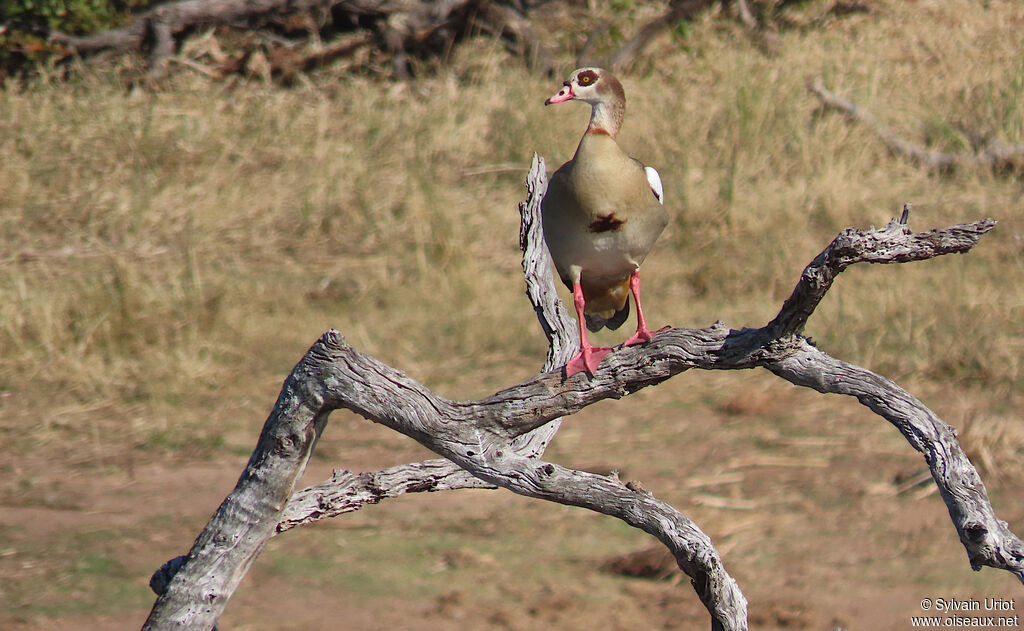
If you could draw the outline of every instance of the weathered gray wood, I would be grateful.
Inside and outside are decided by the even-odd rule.
[[[509,439],[491,438],[497,446],[477,452],[501,485],[525,495],[584,507],[615,516],[660,538],[675,556],[686,573],[695,579],[694,585],[701,599],[711,611],[720,612],[713,628],[746,629],[746,604],[736,582],[721,568],[721,562],[709,538],[689,520],[669,506],[648,495],[628,489],[617,480],[531,460],[541,454],[549,438],[537,433],[556,426],[549,422],[538,430]],[[552,370],[565,364],[578,349],[578,336],[574,322],[558,298],[541,232],[540,203],[546,190],[543,160],[536,156],[527,180],[528,198],[521,206],[521,243],[528,295],[550,344],[545,369]],[[449,483],[447,461],[429,461],[432,478],[423,488],[412,485],[423,484],[421,477],[411,481],[407,470],[429,464],[407,465],[376,473],[355,475],[345,472],[322,484],[299,493],[292,499],[278,528],[280,532],[300,524],[356,509],[363,505],[410,490],[438,490]],[[458,480],[456,488],[462,488],[464,471],[452,474]]]
[[[543,237],[541,213],[541,204],[547,189],[546,166],[543,158],[535,155],[526,182],[527,198],[520,206],[520,247],[523,253],[522,267],[526,281],[526,294],[535,312],[542,330],[550,343],[543,371],[548,372],[566,364],[579,349],[579,335],[575,322],[559,298],[554,280],[554,275]]]
[[[252,494],[264,491],[251,482],[260,476],[245,474],[196,542],[187,558],[172,560],[157,572],[152,582],[155,590],[163,589],[145,628],[211,628],[240,579],[264,544],[231,547],[218,557],[215,541],[241,527],[229,505],[253,505],[247,513],[250,522],[262,522],[263,528],[248,530],[253,541],[268,536],[265,525],[276,519],[277,532],[332,514],[339,514],[406,492],[480,486],[482,479],[525,495],[589,508],[616,516],[662,539],[694,582],[695,590],[712,613],[714,629],[746,629],[745,601],[736,583],[725,571],[708,537],[680,513],[645,493],[629,489],[616,479],[575,471],[537,460],[557,428],[557,414],[531,427],[498,432],[474,429],[475,407],[441,399],[401,373],[351,349],[335,331],[326,333],[294,369],[262,433],[273,434],[272,428],[290,427],[291,436],[305,435],[310,449],[319,435],[300,431],[308,422],[301,417],[282,419],[278,415],[312,406],[323,411],[345,407],[408,434],[477,474],[473,482],[444,461],[429,461],[368,474],[337,474],[335,478],[294,496],[287,512],[254,500]],[[548,369],[564,364],[577,350],[574,324],[558,299],[541,234],[540,205],[546,186],[543,160],[536,157],[527,182],[529,199],[520,206],[527,292],[551,344],[546,365]],[[275,472],[282,483],[293,484],[306,460],[274,464],[283,470]],[[492,426],[502,403],[484,408]],[[307,386],[304,390],[288,386],[296,379]],[[272,443],[261,439],[257,451]],[[459,408],[462,416],[451,416]]]
[[[460,488],[495,488],[447,460],[433,460],[395,467],[382,471],[355,474],[347,471],[336,472],[330,480],[295,493],[276,531],[281,532],[303,524],[357,510],[366,504],[371,504],[409,492],[452,490]],[[577,329],[558,297],[550,262],[544,247],[540,209],[547,184],[544,159],[535,155],[526,181],[527,199],[520,204],[520,242],[527,297],[533,306],[541,328],[549,342],[549,350],[542,371],[547,372],[565,364],[576,352],[579,343]],[[510,444],[514,451],[528,457],[540,457],[559,427],[560,420],[556,419],[544,426],[512,440]]]
[[[331,478],[319,484],[295,493],[288,503],[276,527],[276,535],[295,527],[361,509],[366,505],[372,504],[407,493],[428,492],[469,488],[496,488],[493,484],[487,483],[445,459],[436,459],[403,465],[379,471],[356,473],[348,471],[335,471]]]
[[[308,372],[310,366],[301,363],[286,380],[276,406],[264,427],[257,445],[235,488],[218,509],[175,574],[169,578],[162,572],[166,590],[158,598],[144,629],[212,629],[228,600],[273,533],[280,513],[292,494],[296,482],[301,475],[329,413],[307,396],[310,381],[317,378]]]
[[[580,379],[570,387],[562,382],[558,372],[548,373],[479,402],[461,402],[441,398],[405,375],[348,346],[340,334],[331,330],[316,343],[297,368],[295,373],[317,375],[303,392],[289,391],[287,397],[300,396],[327,409],[345,408],[410,436],[484,480],[523,495],[587,508],[617,517],[660,538],[674,554],[680,566],[693,580],[699,596],[712,613],[715,629],[746,629],[745,602],[734,580],[726,572],[709,539],[692,522],[666,504],[641,491],[630,489],[614,478],[572,470],[518,454],[510,446],[510,440],[561,415],[547,412],[549,408],[571,413],[602,398],[622,396],[618,388],[610,382],[597,389],[596,396],[571,396],[588,390]],[[173,580],[192,569],[191,559]],[[532,419],[541,412],[544,420]]]
[[[965,253],[975,245],[980,235],[994,227],[997,223],[989,218],[974,223],[914,234],[904,221],[892,221],[880,230],[865,231],[849,228],[843,231],[805,268],[796,287],[778,314],[766,328],[769,335],[778,338],[801,332],[807,320],[831,286],[838,274],[852,264],[863,262],[888,264],[925,260],[949,253]],[[909,207],[904,208],[904,218],[909,214]]]
[[[985,220],[915,235],[896,222],[878,230],[845,230],[807,267],[792,295],[773,322],[759,329],[732,330],[720,322],[702,329],[671,329],[658,333],[650,344],[619,349],[607,356],[592,379],[583,373],[563,381],[560,371],[547,372],[476,402],[443,399],[397,370],[351,348],[337,331],[326,332],[301,360],[287,380],[249,464],[236,487],[208,525],[154,607],[145,629],[211,628],[240,579],[273,532],[404,492],[461,487],[470,479],[442,461],[430,461],[370,474],[343,474],[292,500],[296,513],[285,513],[285,503],[331,410],[345,408],[412,437],[478,479],[532,497],[583,507],[617,517],[654,535],[670,549],[712,617],[712,629],[746,629],[746,602],[706,535],[685,516],[645,492],[623,486],[618,479],[568,469],[538,459],[551,434],[531,442],[530,433],[542,428],[550,431],[556,420],[603,399],[618,398],[692,368],[720,370],[762,367],[797,385],[853,396],[894,424],[926,459],[974,568],[986,565],[1011,571],[1024,581],[1024,545],[996,518],[981,480],[957,444],[954,432],[918,401],[886,379],[826,355],[797,334],[838,273],[856,262],[902,262],[969,250],[996,222]],[[577,349],[563,334],[575,328],[555,298],[550,272],[528,255],[527,276],[545,270],[550,287],[531,295],[543,323],[555,333],[548,365],[558,365]],[[539,229],[524,210],[524,250],[541,254]],[[543,165],[535,161],[527,209],[543,195]]]
[[[832,358],[800,338],[795,338],[793,352],[779,361],[765,366],[773,373],[795,384],[812,388],[820,392],[849,395],[894,425],[903,435],[912,447],[923,454],[974,570],[987,566],[1009,570],[1024,583],[1024,543],[1009,529],[1008,524],[996,517],[983,482],[956,439],[956,431],[918,400],[893,382],[870,371]]]

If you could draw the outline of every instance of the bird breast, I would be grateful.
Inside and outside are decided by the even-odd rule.
[[[593,281],[599,278],[620,279],[632,273],[643,261],[667,223],[667,213],[654,195],[642,165],[626,155],[608,138],[613,147],[604,146],[599,136],[597,146],[588,146],[587,135],[573,160],[561,167],[552,177],[543,208],[544,230],[553,259],[561,277],[569,285],[574,278],[573,268]]]

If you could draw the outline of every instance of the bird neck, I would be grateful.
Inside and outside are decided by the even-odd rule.
[[[579,173],[592,174],[599,172],[607,172],[606,177],[616,177],[616,173],[625,168],[624,163],[631,160],[622,150],[613,136],[603,132],[598,132],[588,129],[581,139],[573,159],[576,169]]]
[[[586,133],[591,134],[604,134],[609,136],[614,139],[617,135],[622,125],[625,107],[621,101],[617,100],[600,101],[593,104],[589,125]]]

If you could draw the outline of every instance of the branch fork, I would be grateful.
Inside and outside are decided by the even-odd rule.
[[[997,223],[990,219],[917,234],[895,221],[878,230],[845,229],[807,267],[777,316],[763,328],[734,330],[720,322],[698,329],[673,328],[657,333],[649,344],[618,349],[606,357],[592,378],[582,373],[565,380],[558,370],[578,349],[574,323],[558,299],[540,233],[540,202],[546,189],[544,161],[536,157],[527,182],[528,198],[520,207],[527,293],[551,345],[543,373],[478,401],[454,401],[438,396],[403,373],[355,350],[335,331],[328,331],[312,346],[287,379],[244,473],[186,556],[164,566],[153,579],[160,594],[144,629],[212,628],[244,574],[272,536],[296,526],[349,512],[403,493],[500,486],[526,496],[589,509],[618,518],[657,537],[672,554],[711,616],[711,629],[747,630],[746,600],[707,535],[686,516],[636,485],[624,485],[618,478],[569,469],[541,458],[562,418],[605,398],[620,398],[689,369],[728,370],[761,367],[790,382],[822,392],[851,395],[895,426],[925,459],[974,570],[986,565],[1010,571],[1024,582],[1024,543],[995,515],[982,481],[956,441],[955,431],[919,401],[890,380],[827,355],[799,334],[838,274],[851,264],[908,262],[968,251]],[[331,411],[343,407],[413,438],[445,458],[358,474],[337,470],[330,480],[294,493],[294,488]]]

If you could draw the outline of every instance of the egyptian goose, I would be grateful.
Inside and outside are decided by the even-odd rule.
[[[632,292],[637,312],[637,331],[623,345],[634,345],[649,342],[653,335],[646,323],[640,301],[639,267],[668,222],[668,215],[663,206],[663,190],[658,172],[623,153],[615,140],[623,121],[626,95],[621,84],[610,72],[597,68],[581,68],[574,71],[556,94],[546,100],[545,106],[577,99],[592,106],[590,121],[573,158],[564,164],[551,176],[542,207],[543,229],[547,245],[560,278],[572,292],[580,329],[580,351],[566,366],[566,378],[582,371],[592,375],[611,348],[590,346],[585,330],[617,329],[629,314],[628,294]]]

